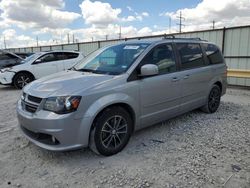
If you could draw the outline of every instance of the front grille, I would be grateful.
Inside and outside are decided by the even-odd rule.
[[[30,95],[28,95],[28,100],[32,102],[34,102],[40,104],[42,100],[42,98],[35,97]]]
[[[22,98],[22,106],[23,110],[31,113],[35,113],[37,110],[39,106],[42,101],[42,98],[37,97],[23,93]]]
[[[28,103],[24,103],[25,109],[27,111],[33,113],[35,113],[38,107],[39,106],[32,105]]]

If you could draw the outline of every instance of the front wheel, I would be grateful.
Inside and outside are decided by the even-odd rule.
[[[31,74],[25,73],[19,73],[16,75],[15,76],[13,80],[13,83],[15,87],[15,88],[20,89],[21,89],[29,83],[33,81],[34,79],[34,78]]]
[[[132,132],[132,128],[133,122],[130,116],[130,115],[124,108],[120,107],[111,107],[113,108],[108,108],[103,111],[96,119],[94,123],[94,126],[90,136],[90,147],[95,153],[107,156],[113,155],[121,151],[127,144],[130,138]]]
[[[205,105],[201,108],[202,110],[203,111],[207,113],[212,113],[216,112],[219,107],[220,103],[221,95],[221,90],[219,86],[217,85],[213,85],[213,86],[209,94],[206,105]]]

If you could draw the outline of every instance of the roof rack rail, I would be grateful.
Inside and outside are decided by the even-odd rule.
[[[163,38],[163,39],[167,39],[182,40],[189,40],[204,41],[208,41],[203,39],[202,39],[198,37],[194,38],[188,38],[182,37],[184,38],[178,37],[180,38],[173,36],[175,35],[169,35],[165,34]]]
[[[176,37],[174,35],[164,34],[163,39],[172,39],[170,38],[175,39]]]

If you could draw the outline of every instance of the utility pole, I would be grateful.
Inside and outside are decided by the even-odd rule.
[[[176,17],[179,19],[179,24],[176,25],[179,25],[179,33],[183,32],[182,31],[182,26],[183,26],[185,25],[181,22],[186,19],[182,16],[182,11],[180,11],[180,16]]]
[[[75,43],[75,38],[74,34],[72,35],[73,43]]]
[[[105,35],[106,41],[108,40],[108,35]]]
[[[6,46],[6,39],[4,35],[4,49],[8,48]]]
[[[36,36],[37,48],[39,46],[38,37],[39,36]]]
[[[70,37],[69,33],[67,34],[68,44],[70,43]]]
[[[213,31],[215,28],[215,20],[213,20],[212,22],[213,26],[212,24]]]
[[[119,28],[119,39],[123,38],[122,37],[121,27],[121,25]]]
[[[169,33],[171,33],[172,21],[170,16],[169,19]]]

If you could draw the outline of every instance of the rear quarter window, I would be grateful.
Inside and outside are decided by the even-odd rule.
[[[206,54],[209,61],[209,64],[218,64],[223,63],[223,56],[221,52],[217,46],[212,44],[203,44],[205,51]]]
[[[78,58],[79,54],[77,53],[65,53],[66,59],[73,59]]]

